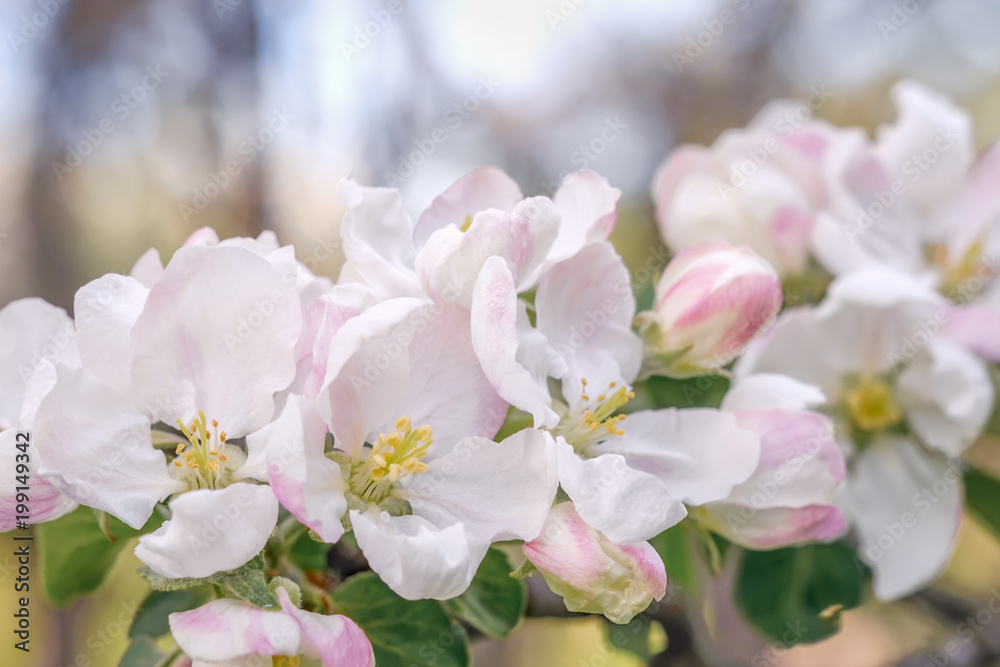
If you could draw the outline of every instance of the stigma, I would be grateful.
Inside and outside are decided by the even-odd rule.
[[[885,381],[868,376],[863,378],[847,393],[846,400],[847,410],[854,424],[863,431],[875,431],[883,429],[898,423],[902,418],[902,413],[896,402],[892,388]]]

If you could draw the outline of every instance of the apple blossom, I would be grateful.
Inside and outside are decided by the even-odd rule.
[[[880,599],[894,599],[919,589],[935,578],[946,564],[957,532],[963,498],[961,476],[954,472],[952,460],[969,446],[985,426],[995,395],[984,365],[945,336],[939,315],[947,312],[947,301],[923,284],[888,268],[872,268],[846,274],[835,281],[820,306],[795,309],[782,315],[769,334],[750,347],[737,366],[738,377],[753,372],[782,373],[819,388],[828,399],[827,410],[843,423],[837,434],[851,470],[840,506],[858,534],[858,554],[874,569],[874,592]],[[906,528],[886,537],[887,529],[908,515]],[[919,500],[924,489],[934,488],[934,500]]]
[[[235,244],[211,246],[192,245],[179,250],[150,289],[134,278],[110,274],[90,283],[77,293],[77,322],[82,368],[54,364],[55,385],[40,403],[35,426],[42,462],[38,472],[69,498],[108,512],[138,530],[150,516],[156,504],[171,496],[171,518],[155,533],[141,537],[135,553],[158,573],[170,577],[201,577],[242,565],[263,548],[277,519],[278,503],[268,487],[255,485],[242,475],[246,455],[238,440],[270,423],[275,410],[275,396],[292,382],[296,367],[294,351],[301,329],[301,308],[294,282],[289,283],[268,259]],[[152,426],[161,423],[179,428],[181,436],[156,428],[156,443],[170,450],[170,461],[154,444]]]
[[[264,665],[260,658],[267,658],[267,663],[292,667],[299,665],[301,657],[318,660],[324,667],[375,667],[373,648],[364,633],[351,619],[338,615],[323,615],[299,609],[293,602],[285,588],[277,587],[280,610],[265,610],[239,599],[218,599],[196,609],[168,615],[170,630],[179,647],[194,660],[192,667],[207,667],[227,665]]]
[[[688,377],[716,371],[734,360],[744,347],[772,323],[781,306],[781,285],[773,269],[747,246],[734,248],[718,243],[705,243],[682,251],[672,259],[658,282],[652,310],[641,312],[636,320],[647,349],[644,375],[658,374],[676,377]]]
[[[524,555],[541,573],[552,591],[562,596],[569,612],[601,613],[615,623],[626,623],[646,609],[653,600],[660,601],[666,593],[667,578],[663,562],[653,547],[646,542],[620,545],[613,542],[585,522],[576,512],[571,502],[556,504],[551,510],[539,537],[523,545]]]

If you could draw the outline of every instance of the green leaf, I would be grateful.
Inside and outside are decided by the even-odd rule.
[[[74,511],[56,520],[39,524],[37,528],[44,590],[56,605],[66,605],[75,598],[92,592],[98,589],[113,566],[118,555],[127,545],[129,538],[155,530],[162,520],[156,512],[141,530],[136,531],[114,517],[106,516],[105,527],[116,541],[110,541],[93,509],[80,507]]]
[[[205,578],[168,578],[156,573],[146,566],[138,568],[139,574],[150,583],[151,587],[157,591],[175,591],[208,585],[212,585],[217,592],[227,597],[245,600],[261,608],[277,607],[279,603],[276,597],[269,589],[268,584],[263,572],[264,561],[263,552],[244,565],[234,570],[220,572]]]
[[[120,661],[119,667],[162,667],[168,664],[173,656],[162,651],[151,637],[142,636],[133,640]]]
[[[604,635],[606,642],[617,651],[623,651],[637,656],[644,661],[648,661],[650,657],[650,633],[652,620],[643,615],[639,615],[628,623],[623,625],[616,624],[604,618],[603,622]]]
[[[773,641],[785,647],[819,641],[839,631],[841,610],[854,608],[861,602],[867,571],[852,549],[840,542],[761,552],[746,551],[738,574],[735,593],[737,602],[748,621]]]
[[[976,469],[969,469],[964,474],[966,505],[979,520],[993,531],[996,537],[1000,537],[1000,480]]]
[[[696,591],[697,575],[689,541],[691,537],[688,522],[681,522],[652,539],[650,543],[663,560],[670,583],[679,587],[683,591],[693,595]]]
[[[207,602],[212,596],[212,589],[207,586],[174,591],[151,591],[141,604],[131,625],[128,636],[132,638],[144,636],[155,638],[161,637],[169,632],[168,617],[171,613],[186,611],[193,609]]]
[[[288,555],[291,561],[303,570],[325,571],[329,568],[327,558],[332,545],[313,539],[306,530],[296,539],[291,548]]]
[[[718,408],[730,384],[727,378],[716,375],[702,375],[697,377],[678,379],[659,376],[650,377],[645,382],[646,387],[653,397],[658,407],[662,408],[669,407],[689,408],[694,407],[705,407]]]
[[[444,603],[448,610],[487,636],[494,638],[502,638],[507,636],[519,622],[525,610],[527,601],[523,582],[511,577],[512,569],[506,555],[497,549],[489,549],[468,590],[460,596]]]
[[[337,611],[355,621],[365,632],[373,646],[377,665],[383,667],[467,667],[469,660],[467,636],[460,624],[451,620],[441,604],[432,600],[407,601],[395,594],[373,573],[363,573],[348,579],[335,595],[334,600]]]

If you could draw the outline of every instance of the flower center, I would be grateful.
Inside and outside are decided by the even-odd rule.
[[[608,385],[607,390],[593,397],[589,393],[587,379],[582,379],[583,390],[580,397],[582,401],[582,410],[567,413],[556,427],[551,430],[553,435],[561,436],[583,456],[588,448],[606,440],[611,436],[622,436],[625,432],[617,425],[626,419],[625,415],[613,414],[636,395],[626,386],[613,382]]]
[[[227,435],[225,431],[219,431],[219,423],[214,419],[209,425],[203,412],[199,412],[198,418],[188,427],[178,418],[177,424],[189,444],[179,443],[175,451],[175,457],[170,468],[172,476],[188,483],[190,489],[219,489],[228,486],[232,481],[233,472],[245,461],[245,455],[240,448],[226,443]]]
[[[865,431],[877,431],[893,425],[902,420],[902,413],[895,400],[892,388],[884,381],[869,376],[861,379],[856,386],[847,393],[846,400],[848,411],[853,422],[861,429]]]
[[[353,465],[350,477],[350,484],[355,494],[367,502],[379,503],[389,496],[397,482],[408,476],[425,472],[429,468],[421,459],[426,455],[432,442],[432,428],[427,424],[414,430],[410,417],[402,416],[393,424],[397,430],[389,434],[381,434],[373,445],[366,459]]]
[[[979,292],[983,286],[996,272],[991,269],[985,275],[979,275],[986,264],[983,259],[984,247],[983,239],[971,243],[959,259],[953,262],[949,259],[947,245],[938,245],[933,248],[934,262],[940,269],[942,273],[942,278],[939,290],[942,294],[951,299],[963,298],[968,301],[967,291]],[[977,277],[979,280],[979,287],[975,288]]]
[[[473,219],[471,215],[467,215],[460,229],[463,233],[468,231],[471,226]]]
[[[300,658],[296,657],[275,656],[271,658],[273,667],[299,667],[301,663]]]

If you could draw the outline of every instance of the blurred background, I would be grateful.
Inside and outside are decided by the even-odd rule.
[[[34,294],[69,309],[77,287],[108,271],[127,272],[141,252],[154,245],[166,257],[199,227],[212,226],[223,236],[252,235],[271,228],[315,271],[335,277],[340,264],[338,180],[350,174],[362,184],[398,186],[412,215],[461,174],[481,164],[500,165],[517,180],[526,194],[551,193],[564,173],[584,168],[597,170],[625,193],[616,239],[624,254],[657,243],[648,191],[653,171],[673,145],[682,142],[711,143],[724,128],[743,125],[771,98],[823,96],[815,114],[839,124],[873,128],[894,118],[887,90],[900,77],[913,77],[953,95],[973,115],[980,148],[1000,135],[1000,2],[993,0],[498,0],[419,2],[412,0],[3,0],[0,11],[0,304]],[[887,607],[871,604],[846,614],[844,633],[820,645],[775,653],[737,627],[701,632],[702,659],[687,652],[664,665],[893,665],[922,648],[944,646],[955,623],[924,598]],[[102,594],[62,610],[48,609],[34,596],[36,651],[28,661],[0,646],[0,664],[115,666],[125,646],[122,621],[146,593],[128,553]],[[604,649],[598,619],[530,619],[505,645],[477,645],[477,666],[573,666],[636,665],[639,661]],[[978,609],[1000,584],[1000,546],[967,519],[953,564],[939,588],[948,603]],[[13,558],[0,555],[0,596],[12,596]],[[984,647],[971,663],[946,655],[951,664],[995,664]],[[939,664],[919,655],[904,664]]]

